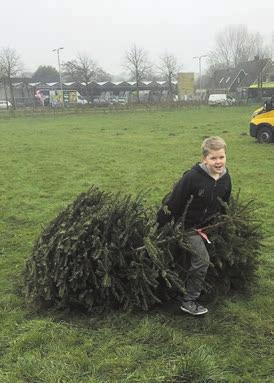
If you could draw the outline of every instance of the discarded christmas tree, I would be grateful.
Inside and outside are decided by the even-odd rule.
[[[80,194],[77,199],[55,218],[46,228],[38,239],[28,260],[24,273],[27,298],[32,301],[65,307],[77,304],[88,310],[98,307],[111,308],[139,308],[147,310],[157,303],[167,300],[174,296],[174,292],[183,293],[187,273],[190,251],[182,222],[177,224],[171,223],[159,229],[155,221],[155,212],[150,212],[145,208],[141,198],[103,192],[96,187],[92,187],[88,192]],[[212,266],[208,269],[207,286],[211,288],[223,288],[226,292],[232,287],[241,289],[255,278],[262,237],[261,229],[253,217],[255,208],[252,203],[240,203],[238,198],[231,201],[229,208],[224,206],[225,214],[216,217],[206,230],[214,241],[210,249]]]

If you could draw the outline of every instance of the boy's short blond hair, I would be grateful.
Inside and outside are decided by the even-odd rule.
[[[224,140],[220,137],[216,136],[212,136],[205,139],[202,143],[201,148],[203,157],[206,157],[212,149],[213,150],[217,150],[224,149],[226,153],[226,144]]]

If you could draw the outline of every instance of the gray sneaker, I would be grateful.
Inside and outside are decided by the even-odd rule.
[[[208,311],[208,309],[198,304],[194,301],[183,301],[180,307],[181,310],[191,315],[197,316],[206,314]]]

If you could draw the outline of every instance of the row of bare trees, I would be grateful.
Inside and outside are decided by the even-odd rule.
[[[174,87],[173,83],[180,68],[174,55],[166,53],[161,56],[159,61],[159,65],[153,65],[149,60],[147,52],[143,48],[138,47],[134,44],[125,54],[123,67],[127,70],[130,79],[136,83],[136,89],[137,101],[139,101],[139,94],[140,82],[146,80],[163,80],[168,82],[168,86],[170,97],[174,92]],[[66,81],[78,81],[87,85],[92,81],[111,81],[112,76],[101,68],[96,62],[87,55],[82,53],[79,53],[76,58],[63,63],[62,66],[62,78]],[[58,73],[54,68],[44,67],[39,67],[33,76],[33,79],[48,82],[48,76],[52,76],[52,81],[58,81]]]
[[[136,89],[137,99],[139,102],[139,88],[140,82],[144,80],[157,79],[168,81],[170,94],[172,95],[174,87],[171,81],[174,81],[179,70],[179,66],[175,56],[167,53],[160,57],[160,65],[155,66],[149,61],[147,51],[134,45],[125,53],[124,66],[129,72],[130,79],[136,82]],[[93,59],[84,54],[79,54],[76,58],[68,61],[62,64],[62,76],[65,81],[76,81],[83,82],[86,86],[92,81],[111,81],[111,75],[103,70]],[[6,99],[10,98],[11,103],[15,107],[14,95],[12,81],[22,71],[23,66],[19,56],[15,50],[10,48],[3,48],[0,52],[0,80],[4,85],[6,95]],[[32,81],[39,81],[50,82],[59,80],[59,74],[56,69],[50,66],[39,66],[32,77]],[[9,98],[7,95],[9,92]]]
[[[249,61],[257,57],[263,58],[271,56],[270,48],[265,43],[261,34],[257,32],[250,32],[245,25],[231,25],[226,27],[217,34],[215,40],[215,46],[213,50],[208,53],[208,71],[211,73],[218,69],[236,68],[240,63]]]
[[[215,70],[220,69],[234,68],[242,62],[246,62],[252,60],[256,56],[261,58],[270,57],[270,50],[264,42],[264,40],[260,33],[256,32],[250,32],[245,25],[235,25],[226,27],[217,34],[215,40],[215,48],[207,54],[208,58],[208,72],[212,74]],[[173,82],[176,78],[178,72],[182,70],[182,65],[179,64],[175,55],[166,52],[160,56],[158,65],[152,64],[145,49],[134,44],[129,48],[125,54],[123,66],[128,72],[131,80],[136,83],[136,88],[137,98],[139,101],[139,86],[141,81],[146,80],[163,80],[168,82],[169,93],[172,97],[174,87]],[[107,73],[86,55],[79,54],[77,58],[63,64],[64,76],[69,80],[73,81],[78,79],[86,84],[92,80],[99,81],[107,81],[111,79],[111,75]]]
[[[259,33],[249,32],[246,26],[242,25],[235,25],[226,27],[216,35],[215,43],[215,47],[212,51],[208,53],[208,74],[212,74],[216,69],[222,69],[231,67],[235,67],[241,62],[252,60],[255,56],[264,57],[269,57],[270,53],[266,46],[262,37]],[[172,97],[174,87],[173,82],[176,78],[177,73],[182,70],[182,65],[179,64],[175,55],[168,53],[164,53],[159,59],[159,65],[152,64],[145,49],[139,47],[134,44],[129,48],[125,54],[123,66],[128,72],[131,80],[136,83],[136,95],[139,102],[139,86],[141,81],[148,80],[163,80],[168,82],[169,93]],[[79,54],[76,58],[63,63],[62,65],[63,79],[67,81],[79,81],[85,83],[86,85],[92,81],[107,81],[111,80],[111,75],[103,70],[92,58],[85,54]],[[15,50],[10,48],[2,48],[0,51],[0,80],[4,85],[5,92],[9,91],[10,98],[13,105],[15,106],[12,82],[12,78],[16,77],[21,72],[23,67],[19,56]],[[50,66],[40,66],[33,75],[33,81],[58,81],[59,75],[56,69]]]
[[[137,100],[139,103],[139,86],[141,81],[148,79],[156,79],[163,80],[168,82],[168,86],[169,96],[172,97],[174,90],[173,82],[176,78],[177,74],[180,69],[180,67],[175,56],[171,54],[167,53],[163,54],[160,58],[160,64],[156,67],[151,64],[148,58],[147,52],[143,49],[134,45],[126,52],[125,62],[125,66],[129,73],[131,78],[136,84],[136,90]]]

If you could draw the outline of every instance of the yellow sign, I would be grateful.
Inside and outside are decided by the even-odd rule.
[[[274,88],[274,82],[261,82],[263,83],[259,84],[259,88]],[[251,85],[250,84],[249,88],[258,88],[258,83],[255,83]]]
[[[178,74],[178,94],[179,96],[192,95],[194,92],[194,72],[183,72]]]

